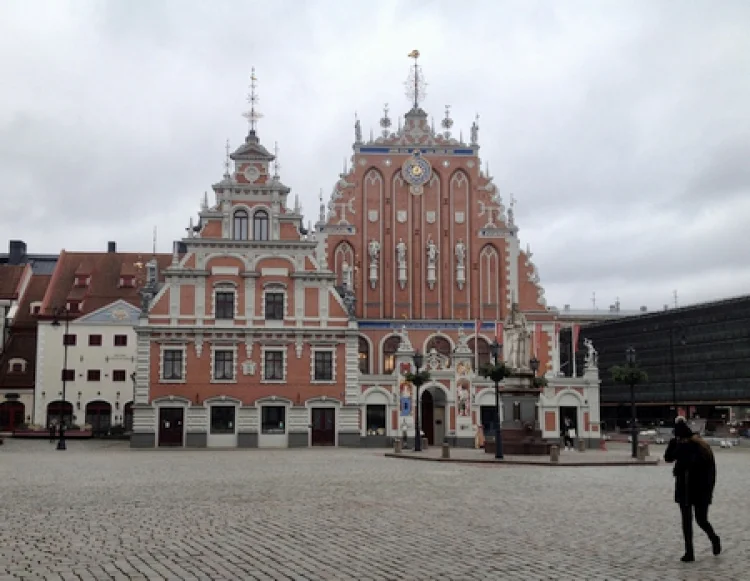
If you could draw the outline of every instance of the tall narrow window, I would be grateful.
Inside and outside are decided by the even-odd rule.
[[[255,240],[264,241],[269,240],[269,220],[268,213],[264,210],[257,210],[253,216],[253,239]]]
[[[387,339],[383,345],[383,373],[388,374],[392,373],[395,368],[395,354],[401,342],[401,338],[397,336],[392,336]]]
[[[233,238],[236,240],[248,240],[249,230],[249,220],[248,211],[240,209],[234,213],[234,217]]]
[[[216,350],[214,353],[214,379],[219,380],[230,380],[234,379],[233,351],[229,350]]]
[[[284,380],[283,360],[284,356],[284,351],[266,351],[264,355],[264,380]]]
[[[163,373],[162,378],[166,380],[179,380],[183,378],[183,351],[180,349],[167,349],[164,351],[163,364]]]
[[[329,351],[315,351],[314,368],[314,379],[318,381],[333,381],[333,352]]]
[[[265,295],[265,320],[284,320],[284,292],[267,292]]]
[[[216,319],[234,319],[234,302],[235,294],[231,291],[217,291],[215,294],[215,315]]]
[[[359,337],[358,344],[358,349],[359,371],[362,374],[369,374],[370,364],[370,354],[369,345],[367,341],[364,337]]]

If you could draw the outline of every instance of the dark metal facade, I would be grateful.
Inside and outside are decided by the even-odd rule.
[[[624,405],[629,402],[629,387],[613,383],[610,370],[613,366],[625,364],[625,349],[631,345],[636,348],[638,364],[648,373],[648,382],[635,388],[637,403],[671,407],[676,399],[678,406],[735,405],[750,404],[750,295],[725,300],[587,325],[581,329],[579,340],[579,353],[585,350],[582,345],[584,338],[590,338],[599,354],[599,366],[602,379],[601,400],[603,406]]]

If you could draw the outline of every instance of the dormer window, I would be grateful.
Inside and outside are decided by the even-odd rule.
[[[66,306],[69,313],[80,313],[81,311],[81,301],[68,301]]]
[[[119,288],[135,288],[135,275],[124,275],[120,277]]]
[[[265,241],[269,240],[269,217],[267,211],[263,210],[257,210],[253,216],[253,239],[257,241]]]
[[[9,373],[25,373],[27,365],[26,359],[18,358],[14,358],[9,360]]]
[[[76,274],[75,279],[75,287],[79,288],[83,288],[87,287],[90,283],[90,275]]]
[[[35,315],[36,315],[40,314],[41,310],[41,304],[43,304],[39,301],[35,301],[35,302],[30,303],[29,310],[30,308],[30,314]]]

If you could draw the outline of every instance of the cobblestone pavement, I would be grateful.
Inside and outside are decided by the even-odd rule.
[[[466,465],[400,461],[383,457],[383,450],[175,451],[129,451],[124,443],[70,442],[68,452],[56,452],[49,443],[7,440],[0,450],[0,579],[89,580],[179,579],[234,580],[545,580],[699,580],[747,578],[750,561],[750,494],[750,454],[741,450],[717,451],[719,482],[711,517],[724,542],[725,553],[713,558],[707,539],[696,529],[697,563],[683,564],[678,510],[673,502],[670,466],[643,467],[571,468]]]

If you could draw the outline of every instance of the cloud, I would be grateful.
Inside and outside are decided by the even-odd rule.
[[[511,191],[519,201],[516,213],[523,245],[530,243],[550,304],[586,306],[594,290],[607,305],[619,297],[624,307],[661,306],[677,288],[682,303],[744,293],[750,283],[750,254],[744,244],[744,217],[750,215],[750,115],[750,39],[746,33],[750,7],[745,1],[674,3],[603,3],[388,1],[371,4],[292,0],[274,2],[200,1],[6,2],[0,31],[0,76],[5,90],[0,93],[0,234],[28,241],[31,252],[104,248],[110,238],[129,250],[150,249],[153,225],[159,227],[159,249],[167,252],[196,213],[202,193],[222,177],[225,140],[236,146],[247,131],[242,114],[252,65],[259,78],[261,120],[258,134],[270,150],[278,142],[283,181],[299,194],[310,219],[316,218],[318,190],[328,194],[351,151],[355,111],[367,133],[378,126],[386,102],[394,119],[409,109],[404,89],[410,49],[419,48],[428,85],[424,106],[437,124],[451,103],[456,135],[479,114],[481,153],[506,201]]]

